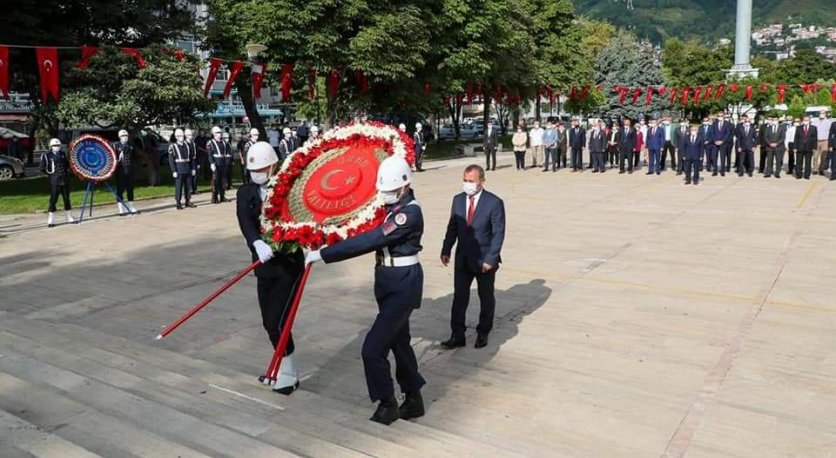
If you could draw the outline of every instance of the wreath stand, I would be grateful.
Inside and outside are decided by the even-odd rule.
[[[78,225],[82,222],[86,208],[88,211],[88,216],[92,217],[95,182],[89,181],[87,185],[78,219]],[[109,191],[113,194],[116,199],[117,203],[127,208],[125,203],[118,195],[116,191],[110,183],[105,181],[104,184]]]

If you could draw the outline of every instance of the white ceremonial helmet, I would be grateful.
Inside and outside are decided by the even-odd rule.
[[[178,128],[177,128],[174,133],[175,139],[179,141],[182,141],[184,137],[184,132],[182,129]]]
[[[381,162],[378,170],[377,177],[376,187],[378,191],[393,191],[401,188],[411,183],[412,176],[412,172],[410,167],[406,160],[400,157],[392,156]]]
[[[222,129],[218,126],[214,126],[212,129],[212,134],[222,133]]]
[[[398,127],[400,131],[405,132],[406,132],[406,125],[404,123],[400,123]]]
[[[289,127],[285,127],[283,130],[283,135],[287,137],[288,136],[292,134],[292,132],[290,128]]]
[[[248,151],[247,156],[247,162],[246,166],[248,170],[258,170],[277,163],[279,160],[273,147],[267,142],[263,141],[259,141],[252,145]]]
[[[250,135],[259,135],[259,132],[257,128],[252,128],[250,131]]]
[[[49,146],[52,147],[58,146],[60,147],[62,145],[60,140],[56,138],[52,138],[49,143]]]
[[[318,127],[314,125],[310,127],[310,130],[315,136],[318,132],[319,134],[319,127]]]
[[[230,138],[230,134],[226,132],[225,131],[222,135],[222,138],[225,140],[229,140]]]
[[[122,129],[118,131],[118,137],[128,137],[129,135],[127,131],[128,130]]]
[[[186,138],[190,140],[191,139],[193,138],[193,131],[190,129],[185,129],[184,134]]]
[[[415,126],[418,131],[421,131],[422,129],[422,124],[420,122],[416,122]]]

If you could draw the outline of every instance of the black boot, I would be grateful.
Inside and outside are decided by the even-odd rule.
[[[380,423],[385,425],[389,425],[400,418],[399,413],[399,409],[395,398],[393,397],[387,399],[381,400],[374,414],[369,420]]]
[[[415,391],[413,392],[407,392],[404,401],[399,408],[400,418],[405,420],[420,417],[425,414],[425,410],[422,397],[420,391]]]

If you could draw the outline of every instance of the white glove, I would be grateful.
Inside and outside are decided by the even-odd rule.
[[[272,249],[262,240],[256,240],[253,244],[253,248],[254,248],[259,259],[262,263],[266,263],[274,257],[274,253]]]
[[[196,170],[193,169],[191,172],[191,175],[194,176],[196,175]]]
[[[173,175],[172,173],[173,178],[177,178],[178,177],[178,173],[177,172],[173,172]]]
[[[213,173],[214,172],[216,171],[216,165],[214,164],[210,164],[210,167]]]
[[[305,263],[307,264],[311,264],[319,261],[323,261],[319,250],[315,250],[313,251],[309,251],[307,255],[306,256]]]

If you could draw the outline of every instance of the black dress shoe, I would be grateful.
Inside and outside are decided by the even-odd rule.
[[[780,174],[777,174],[777,172],[774,176],[774,178],[780,179]]]
[[[295,384],[290,386],[279,388],[273,388],[273,391],[280,394],[287,396],[288,396],[299,388],[300,384],[298,380],[297,380]]]
[[[183,208],[183,206],[179,204],[177,204],[176,207],[177,210],[182,210]]]
[[[474,346],[476,348],[481,348],[485,347],[488,343],[488,336],[486,335],[478,335]]]
[[[464,347],[466,344],[464,337],[460,338],[451,337],[447,340],[440,343],[442,347],[448,349],[453,349],[459,347]]]
[[[191,208],[197,208],[197,206],[190,202],[186,204],[186,207]]]
[[[683,183],[686,185],[690,185],[692,182],[689,180],[687,180]]]
[[[380,402],[374,414],[369,420],[386,425],[389,425],[400,418],[399,409],[395,399],[391,398]]]
[[[406,420],[421,417],[425,414],[425,410],[423,400],[420,391],[413,392],[407,392],[404,401],[399,408],[399,414],[400,418]]]

